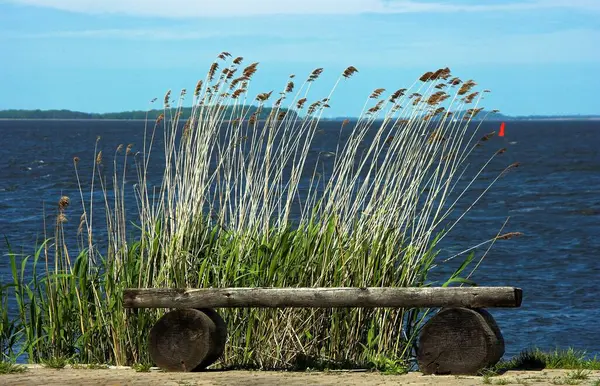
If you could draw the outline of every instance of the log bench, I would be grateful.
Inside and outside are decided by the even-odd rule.
[[[149,339],[149,353],[156,365],[167,371],[199,371],[212,364],[223,354],[227,335],[226,323],[213,309],[218,308],[251,307],[272,308],[335,308],[348,307],[371,308],[381,307],[396,308],[441,308],[422,328],[418,340],[417,359],[420,371],[426,374],[474,374],[482,368],[496,364],[504,354],[504,341],[499,328],[493,318],[485,309],[492,307],[520,307],[522,299],[522,290],[514,287],[441,287],[397,288],[387,287],[345,288],[221,288],[189,289],[133,288],[124,290],[124,306],[128,308],[162,308],[173,309],[161,317],[151,329]]]

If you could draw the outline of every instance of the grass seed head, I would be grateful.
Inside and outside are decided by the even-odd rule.
[[[59,213],[56,220],[58,225],[59,224],[66,223],[68,221],[66,215],[63,213]]]
[[[445,80],[449,78],[451,74],[451,70],[447,67],[439,69],[438,70],[434,72],[431,78],[433,80],[443,79]]]
[[[515,237],[519,237],[523,235],[523,233],[519,232],[510,232],[505,234],[497,236],[496,239],[499,240],[507,240]]]
[[[222,52],[218,55],[218,58],[222,60],[226,60],[228,58],[226,57],[231,57],[231,54],[228,52],[224,52],[226,51]]]
[[[370,94],[369,98],[372,99],[376,99],[380,97],[381,95],[385,90],[384,88],[377,88]]]
[[[293,81],[289,81],[286,86],[286,91],[284,92],[289,93],[291,93],[292,92],[294,88],[294,84]]]
[[[367,110],[368,113],[370,114],[374,114],[376,113],[382,108],[384,100],[380,100],[376,105]]]
[[[256,72],[257,70],[258,62],[255,62],[246,67],[243,71],[243,76],[247,79],[249,80]]]
[[[321,105],[322,104],[321,101],[317,101],[308,106],[307,114],[309,115],[312,115]]]
[[[203,81],[201,80],[199,80],[196,85],[194,92],[194,96],[198,97],[199,96],[203,85]]]
[[[260,102],[264,102],[268,100],[270,97],[273,91],[271,91],[267,93],[262,93],[257,95],[256,100]]]
[[[468,95],[464,98],[463,99],[464,102],[468,104],[468,103],[472,103],[475,97],[477,97],[479,94],[479,92],[474,92]]]
[[[431,95],[429,97],[426,102],[427,104],[432,106],[436,105],[440,103],[449,97],[449,95],[442,91],[438,91]]]
[[[425,82],[426,82],[432,79],[433,72],[429,71],[425,73],[419,78],[420,81]]]
[[[307,100],[307,98],[302,98],[297,101],[297,107],[298,109],[302,109]]]
[[[309,77],[307,81],[310,82],[317,80],[322,73],[323,72],[323,68],[318,68],[314,70],[313,70]]]
[[[390,102],[395,103],[397,99],[403,96],[404,96],[405,92],[406,92],[406,88],[402,88],[395,91],[390,97]]]
[[[353,75],[359,71],[354,66],[350,66],[346,68],[343,73],[343,77],[347,79],[351,77]]]
[[[232,95],[232,99],[238,99],[238,97],[242,94],[246,92],[246,89],[241,88],[236,90],[235,90]]]
[[[163,102],[164,108],[169,108],[169,101],[171,93],[171,90],[168,90],[165,95],[164,98]]]
[[[463,82],[457,77],[451,78],[448,82],[449,85],[454,86],[461,84]]]
[[[59,199],[58,206],[58,207],[60,211],[64,211],[68,206],[70,203],[70,198],[67,196],[63,196]]]
[[[250,116],[249,120],[249,124],[251,125],[254,125],[257,121],[257,112],[255,112]]]
[[[495,135],[495,131],[494,131],[492,132],[491,132],[483,136],[480,140],[482,142],[488,141],[491,138]]]
[[[469,80],[464,83],[463,83],[458,92],[458,95],[464,95],[468,93],[476,84],[473,80]]]
[[[213,62],[210,67],[208,74],[208,78],[209,82],[213,81],[214,77],[215,74],[219,67],[218,63],[217,62]]]

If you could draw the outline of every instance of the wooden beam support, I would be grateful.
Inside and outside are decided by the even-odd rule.
[[[474,308],[497,307],[520,307],[522,298],[522,289],[512,287],[437,287],[403,288],[387,287],[352,288],[295,288],[215,288],[193,289],[168,289],[164,288],[128,289],[124,290],[124,306],[130,308],[223,308],[246,307],[271,308],[323,308],[352,307],[373,308],[378,307],[401,308],[414,308],[461,307]]]

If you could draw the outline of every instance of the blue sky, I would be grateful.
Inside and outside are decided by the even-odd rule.
[[[371,90],[381,87],[393,90],[408,86],[424,72],[447,66],[460,78],[472,78],[481,86],[492,90],[482,106],[509,114],[600,114],[600,104],[596,95],[600,87],[600,0],[262,0],[204,1],[198,0],[0,0],[0,108],[63,108],[91,112],[101,112],[146,109],[152,97],[162,97],[166,90],[193,89],[219,52],[226,51],[245,58],[245,63],[261,62],[250,91],[256,93],[284,88],[289,73],[304,78],[316,67],[324,67],[325,71],[311,94],[316,99],[325,96],[345,67],[353,65],[360,70],[356,76],[340,85],[332,98],[330,114],[336,116],[357,116]]]

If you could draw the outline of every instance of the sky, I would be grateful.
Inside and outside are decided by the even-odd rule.
[[[0,0],[0,109],[67,109],[89,112],[109,112],[148,108],[150,99],[163,96],[167,90],[193,89],[197,81],[204,78],[210,65],[222,50],[244,58],[244,63],[260,62],[249,91],[254,94],[283,89],[290,73],[303,80],[315,68],[321,67],[325,70],[310,94],[315,100],[327,96],[345,68],[353,64],[359,71],[353,78],[340,82],[333,94],[327,116],[358,116],[371,90],[382,87],[390,91],[409,86],[423,73],[447,66],[462,79],[474,79],[480,86],[491,90],[482,106],[512,115],[600,114],[597,93],[600,87],[600,0],[185,0]]]

